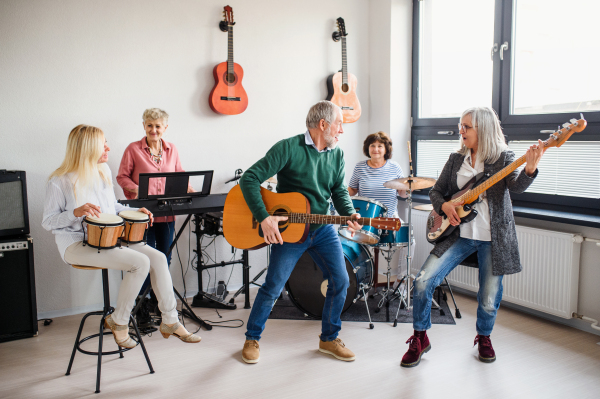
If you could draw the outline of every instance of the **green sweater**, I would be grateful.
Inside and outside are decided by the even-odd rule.
[[[254,164],[245,172],[240,180],[240,185],[244,198],[255,218],[261,222],[269,216],[261,197],[259,188],[262,182],[277,174],[277,193],[298,192],[306,196],[310,204],[312,214],[327,214],[328,208],[328,198],[332,198],[337,211],[343,216],[349,216],[355,213],[345,182],[343,151],[339,148],[320,153],[313,146],[305,144],[305,135],[301,134],[280,141],[273,146],[264,157]],[[311,230],[315,230],[322,225],[311,225]]]

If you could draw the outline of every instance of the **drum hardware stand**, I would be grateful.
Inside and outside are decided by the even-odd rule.
[[[372,322],[369,309],[368,306],[367,296],[365,292],[365,285],[362,283],[359,285],[363,295],[363,298],[365,298],[365,305],[367,312],[369,320],[369,327],[370,329],[374,329],[374,325]]]
[[[378,304],[378,309],[375,311],[378,312],[385,303],[386,309],[386,320],[389,321],[389,303],[393,300],[392,296],[394,293],[390,286],[391,272],[391,262],[395,253],[397,249],[396,247],[392,246],[392,244],[388,244],[388,249],[379,248],[385,259],[387,263],[387,270],[385,274],[386,275],[387,283],[386,287]]]

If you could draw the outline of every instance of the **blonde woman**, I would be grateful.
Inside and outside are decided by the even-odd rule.
[[[104,326],[112,330],[116,342],[120,347],[129,348],[135,347],[135,342],[128,335],[129,316],[136,297],[146,277],[149,273],[158,298],[163,322],[160,327],[161,333],[167,338],[171,335],[175,335],[183,341],[191,343],[200,342],[200,337],[190,333],[179,323],[171,279],[164,254],[142,243],[130,245],[129,248],[110,249],[101,251],[82,244],[84,233],[81,220],[87,216],[98,216],[102,213],[111,214],[132,209],[117,203],[113,189],[111,173],[106,164],[110,150],[101,129],[92,126],[78,125],[70,133],[65,157],[61,166],[50,175],[46,188],[46,194],[42,226],[53,233],[61,258],[68,264],[75,264],[121,270],[125,271],[114,313],[106,318]],[[152,224],[152,214],[143,207],[139,211],[148,214]]]
[[[431,347],[426,331],[431,327],[431,304],[434,290],[453,269],[461,263],[479,268],[479,286],[475,344],[478,344],[479,360],[486,363],[495,362],[496,356],[490,338],[502,296],[502,283],[503,275],[521,272],[517,239],[509,191],[519,193],[525,191],[537,175],[537,166],[544,151],[541,141],[526,151],[526,167],[520,171],[516,170],[487,190],[474,207],[479,214],[470,222],[462,224],[455,208],[463,202],[445,202],[444,197],[453,195],[459,191],[474,177],[483,174],[488,178],[516,160],[515,154],[508,149],[497,116],[490,107],[469,108],[462,114],[459,125],[461,148],[450,156],[429,195],[435,211],[440,215],[445,214],[453,226],[461,225],[442,241],[437,242],[421,269],[414,283],[413,334],[407,342],[411,345],[401,361],[401,367],[413,367],[419,364],[422,354],[428,352]],[[477,264],[470,265],[465,259],[473,253],[477,254]]]

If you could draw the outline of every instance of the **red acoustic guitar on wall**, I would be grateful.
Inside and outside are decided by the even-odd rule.
[[[221,63],[214,67],[213,72],[215,81],[215,85],[210,94],[209,101],[209,105],[213,111],[220,114],[233,115],[240,114],[246,110],[248,103],[248,98],[246,92],[241,83],[243,76],[243,70],[241,66],[233,61],[233,26],[235,23],[233,20],[233,12],[231,6],[224,6],[224,19],[220,24],[221,30],[228,32],[228,57],[227,62]]]

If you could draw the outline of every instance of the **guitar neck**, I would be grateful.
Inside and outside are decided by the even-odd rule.
[[[342,83],[347,85],[348,81],[347,62],[346,38],[345,36],[341,37],[342,47]]]
[[[228,25],[228,58],[227,60],[228,74],[233,74],[234,69],[233,64],[234,64],[233,49],[233,27],[232,25]]]
[[[288,220],[292,223],[311,224],[346,224],[352,218],[349,216],[325,215],[317,214],[295,213],[291,213]],[[357,219],[352,219],[362,225],[366,225],[371,226],[373,219],[371,218],[361,218]]]
[[[469,190],[459,197],[453,200],[454,202],[463,201],[466,203],[471,203],[477,200],[480,195],[495,184],[497,183],[523,164],[525,163],[525,154],[513,162],[502,169],[480,185],[470,190]]]

